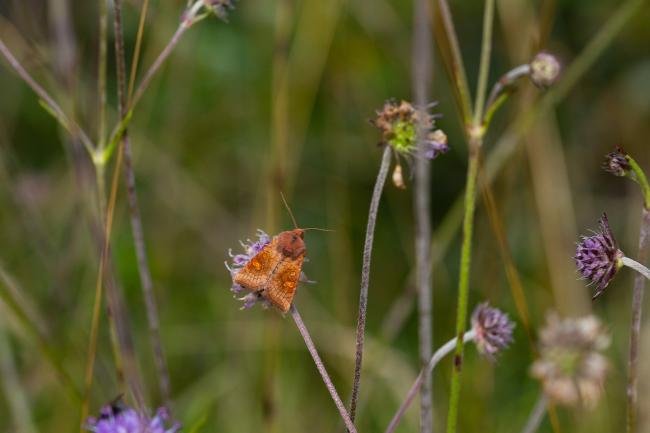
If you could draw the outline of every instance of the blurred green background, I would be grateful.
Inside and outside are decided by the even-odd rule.
[[[241,312],[229,289],[231,279],[223,264],[229,250],[260,228],[270,233],[293,227],[278,193],[284,191],[300,226],[331,228],[333,233],[308,232],[306,274],[318,283],[301,287],[295,300],[343,400],[350,400],[361,256],[369,202],[380,158],[379,135],[367,121],[388,97],[411,99],[412,3],[404,0],[345,1],[241,0],[227,23],[208,18],[189,30],[136,109],[130,129],[139,197],[172,387],[174,416],[191,432],[342,432],[341,420],[290,317],[259,308]],[[635,256],[641,204],[637,186],[600,170],[603,155],[619,143],[650,171],[650,8],[645,1],[551,111],[509,136],[514,148],[500,164],[492,185],[496,212],[491,220],[479,193],[469,307],[487,298],[518,322],[513,346],[491,365],[468,346],[459,419],[461,432],[517,432],[523,427],[540,389],[527,372],[534,355],[511,294],[504,266],[513,265],[521,278],[533,330],[538,328],[550,308],[571,316],[595,311],[610,327],[614,342],[608,351],[612,366],[602,401],[595,411],[557,410],[562,432],[621,432],[625,421],[625,384],[632,274],[624,270],[595,304],[576,275],[571,260],[578,234],[594,227],[605,210],[624,251]],[[0,283],[4,295],[0,302],[0,431],[77,432],[81,407],[55,374],[50,359],[58,358],[78,388],[82,389],[99,256],[90,230],[96,201],[92,168],[85,152],[72,142],[3,60],[0,70]],[[379,212],[370,287],[367,342],[358,425],[361,432],[383,432],[418,371],[417,326],[412,278],[414,259],[412,179],[405,191],[387,183]],[[95,139],[97,134],[98,2],[75,0],[0,0],[0,37],[30,71]],[[431,100],[438,100],[439,126],[448,133],[451,151],[432,163],[434,336],[436,347],[453,337],[460,238],[457,202],[464,189],[467,149],[449,80],[436,49]],[[543,48],[553,52],[569,67],[624,2],[498,0],[490,83]],[[112,242],[115,276],[122,288],[148,407],[161,405],[129,221],[124,185],[118,191]],[[175,32],[185,1],[151,1],[145,32],[140,77]],[[483,1],[450,1],[471,88],[475,88],[479,56]],[[542,93],[523,81],[516,94],[497,115],[485,142],[485,161],[503,143],[503,133],[533,111]],[[119,393],[111,350],[108,322],[103,306],[91,414]],[[447,358],[434,374],[435,424],[441,432],[446,415],[451,363]],[[650,347],[642,345],[640,395],[642,432],[649,430]],[[130,0],[124,6],[127,59],[130,68],[141,1]],[[111,30],[109,44],[109,127],[117,120],[115,71]],[[398,432],[418,431],[417,404],[410,409]],[[504,229],[511,259],[506,259],[495,235],[494,220]],[[38,329],[55,354],[47,358],[26,323]],[[21,318],[6,300],[13,299],[28,318]],[[547,419],[539,431],[552,431]]]

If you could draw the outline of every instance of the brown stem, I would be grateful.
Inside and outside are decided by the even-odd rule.
[[[630,338],[628,368],[627,395],[627,432],[632,433],[637,430],[636,421],[638,393],[637,395],[639,341],[642,318],[642,311],[645,283],[646,278],[642,275],[637,273],[635,277],[633,290],[632,313],[632,318],[630,328]],[[642,263],[647,263],[650,249],[650,210],[644,208],[642,212],[642,219],[639,238],[639,251],[637,257],[638,261]]]
[[[153,290],[153,285],[144,238],[142,222],[138,203],[130,142],[126,129],[122,138],[124,153],[124,174],[127,186],[127,192],[130,214],[130,220],[136,253],[139,273],[146,306],[150,338],[159,381],[161,395],[168,409],[170,409],[170,381],[161,341],[157,308]],[[120,115],[124,118],[127,113],[127,89],[126,70],[121,18],[121,0],[114,0],[115,12],[114,21],[116,61],[117,65],[118,96]]]
[[[430,197],[431,193],[430,176],[430,163],[422,154],[427,132],[424,116],[420,116],[421,121],[418,127],[418,144],[420,156],[415,164],[414,212],[415,216],[415,279],[418,297],[418,330],[420,367],[426,366],[432,354],[432,310],[431,255],[431,212]],[[413,17],[414,22],[412,56],[412,88],[416,105],[421,109],[427,105],[432,71],[432,44],[430,35],[431,31],[429,19],[429,4],[427,0],[414,0]],[[433,408],[432,377],[429,371],[423,370],[420,389],[420,433],[431,433],[433,428]]]
[[[294,304],[292,304],[290,308],[290,313],[295,322],[298,329],[305,342],[305,343],[324,382],[349,432],[356,433],[356,429],[342,401],[335,388],[316,349],[312,339],[299,313]]]

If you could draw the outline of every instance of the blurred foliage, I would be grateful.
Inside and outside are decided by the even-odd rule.
[[[272,310],[238,311],[224,264],[228,249],[260,228],[272,233],[292,226],[278,193],[284,191],[300,226],[332,228],[332,233],[308,232],[306,274],[318,283],[301,287],[295,299],[344,401],[351,387],[361,254],[369,200],[380,157],[377,132],[366,122],[388,97],[411,98],[411,3],[403,0],[347,1],[241,0],[226,25],[214,19],[203,21],[187,33],[137,108],[130,128],[142,216],[161,319],[161,331],[172,380],[174,414],[191,432],[340,431],[342,423],[291,320]],[[635,256],[641,201],[635,185],[600,171],[601,158],[618,143],[650,170],[650,50],[650,9],[646,3],[552,113],[535,121],[492,184],[496,205],[536,330],[550,308],[572,315],[595,311],[610,327],[614,341],[609,353],[612,365],[604,400],[594,412],[557,410],[563,432],[622,432],[625,418],[625,384],[632,275],[623,271],[595,305],[588,302],[588,290],[575,275],[571,258],[577,235],[593,227],[604,209],[625,252]],[[82,389],[98,260],[90,228],[95,202],[92,169],[85,154],[60,129],[3,61],[0,70],[0,269],[34,325],[43,332],[78,388]],[[417,373],[417,325],[412,303],[413,233],[411,184],[405,192],[388,184],[380,208],[370,284],[367,351],[358,424],[361,432],[383,431]],[[97,138],[97,2],[76,0],[1,0],[0,35],[29,71]],[[79,421],[79,402],[71,399],[33,337],[5,304],[0,302],[0,350],[2,357],[0,431],[76,431]],[[620,6],[616,1],[498,1],[490,82],[543,47],[557,54],[567,66]],[[527,373],[534,354],[523,327],[518,325],[515,344],[492,366],[468,348],[461,397],[460,431],[519,432],[540,390]],[[434,264],[434,338],[437,347],[453,336],[459,249],[458,234],[442,224],[446,217],[465,186],[466,146],[447,75],[436,58],[432,96],[442,117],[437,124],[448,133],[451,151],[432,163],[432,219],[437,236],[451,236],[451,245]],[[160,405],[123,185],[119,191],[112,241],[115,274],[123,290],[150,408]],[[519,321],[505,274],[502,256],[483,204],[479,199],[469,307],[486,298]],[[175,30],[185,1],[151,1],[146,27],[141,71],[152,62]],[[472,90],[478,66],[482,2],[458,1],[451,5]],[[91,413],[118,394],[105,312],[102,318]],[[528,82],[496,117],[484,148],[488,156],[505,129],[540,97]],[[435,421],[439,430],[444,424],[451,363],[445,359],[434,374]],[[124,7],[127,54],[133,51],[141,1],[131,0]],[[642,348],[640,405],[650,410],[649,347]],[[112,39],[109,43],[109,126],[117,120]],[[413,407],[398,431],[416,431],[419,418]],[[397,304],[409,307],[403,324],[394,321]],[[551,431],[547,419],[539,431]]]

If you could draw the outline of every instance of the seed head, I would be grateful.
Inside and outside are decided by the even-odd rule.
[[[440,154],[448,151],[446,136],[441,130],[433,131],[435,116],[422,109],[417,109],[410,103],[405,101],[397,102],[393,100],[388,100],[372,122],[382,132],[382,143],[390,145],[397,153],[408,156],[412,156],[417,153],[418,128],[422,127],[426,132],[426,138],[422,152],[422,156],[432,160]]]
[[[472,328],[475,333],[475,341],[479,352],[491,360],[495,359],[498,352],[506,348],[513,340],[513,332],[515,325],[509,318],[507,314],[496,308],[491,307],[487,301],[478,305],[473,312],[471,319]]]
[[[604,170],[616,176],[624,177],[630,173],[631,167],[626,154],[620,146],[616,150],[611,152],[606,155],[605,160],[602,166]]]
[[[88,419],[85,427],[88,431],[96,433],[177,433],[180,429],[180,423],[173,423],[171,427],[166,427],[169,421],[169,412],[165,409],[160,407],[153,418],[120,403],[114,403],[101,408],[99,417],[96,418],[92,417]]]
[[[607,359],[600,353],[610,345],[610,336],[600,321],[594,316],[560,319],[557,314],[552,313],[547,316],[547,323],[540,333],[540,358],[534,362],[531,368],[531,375],[541,381],[545,394],[551,399],[557,403],[571,406],[580,404],[588,408],[593,408],[600,398],[605,381],[608,368]]]
[[[551,54],[544,52],[539,52],[530,63],[530,78],[533,83],[540,88],[545,89],[553,85],[558,78],[561,70],[560,64],[556,57]]]
[[[594,290],[593,300],[601,295],[622,265],[621,260],[624,256],[623,252],[618,248],[618,245],[609,226],[607,217],[605,212],[599,221],[600,227],[600,232],[597,232],[592,236],[587,237],[583,236],[581,241],[577,244],[575,259],[577,269],[582,278],[586,279],[589,283],[594,285]]]

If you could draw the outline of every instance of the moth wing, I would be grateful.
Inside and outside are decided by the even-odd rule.
[[[252,258],[249,261],[242,269],[238,271],[233,280],[237,284],[250,291],[259,291],[264,289],[272,275],[277,263],[282,260],[282,254],[278,251],[276,238],[271,243],[267,244],[261,251]]]
[[[288,312],[295,294],[301,273],[302,265],[305,257],[301,255],[297,258],[293,259],[286,257],[278,264],[265,290],[264,295],[271,303],[283,312]]]

